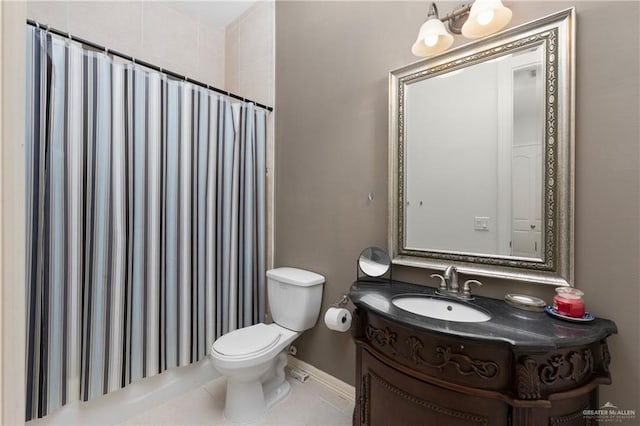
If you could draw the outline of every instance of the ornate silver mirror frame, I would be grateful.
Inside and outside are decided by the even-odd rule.
[[[454,263],[460,272],[464,273],[529,282],[557,285],[573,285],[574,233],[574,112],[575,38],[575,10],[571,8],[455,49],[444,54],[403,67],[390,73],[389,198],[389,250],[394,264],[435,269],[442,269]],[[406,151],[405,108],[405,90],[409,84],[539,45],[543,45],[544,61],[545,113],[543,191],[543,242],[542,259],[522,259],[504,256],[482,255],[408,248],[406,241],[405,199],[406,195],[405,176]]]

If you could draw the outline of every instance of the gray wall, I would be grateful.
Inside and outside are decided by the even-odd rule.
[[[416,60],[409,51],[428,7],[425,2],[278,2],[276,8],[276,265],[307,268],[327,276],[322,311],[347,291],[355,276],[355,259],[362,248],[372,245],[386,247],[387,221],[387,72]],[[637,357],[640,347],[639,288],[640,231],[639,114],[639,5],[635,2],[583,2],[572,3],[556,2],[509,2],[514,14],[513,26],[576,5],[577,12],[576,183],[576,286],[584,291],[590,312],[617,321],[620,334],[609,339],[612,356],[613,386],[601,386],[601,401],[610,401],[622,408],[639,410],[640,364]],[[354,384],[354,347],[349,335],[331,332],[320,323],[298,340],[299,358],[348,382]],[[549,301],[554,294],[551,287],[484,279],[486,285],[477,293],[497,298],[514,291],[537,295]],[[426,285],[430,271],[403,267],[393,269],[396,278]],[[446,14],[456,3],[439,2],[438,7]],[[371,203],[366,199],[369,190],[376,196]]]

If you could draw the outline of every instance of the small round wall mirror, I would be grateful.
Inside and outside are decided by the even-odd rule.
[[[363,273],[369,277],[378,278],[384,276],[391,269],[391,259],[386,251],[377,247],[368,247],[361,252],[358,261],[358,267]]]

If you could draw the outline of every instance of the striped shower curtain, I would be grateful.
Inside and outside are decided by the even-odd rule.
[[[264,320],[265,283],[265,112],[248,103],[232,103],[211,91],[84,47],[77,43],[33,27],[28,27],[26,132],[28,329],[27,334],[27,420],[44,416],[72,400],[88,400],[173,367],[187,365],[203,358],[218,335]]]

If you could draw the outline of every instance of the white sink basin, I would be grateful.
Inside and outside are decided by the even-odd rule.
[[[458,322],[482,322],[490,320],[491,316],[483,310],[475,308],[466,304],[453,301],[425,296],[399,296],[392,299],[392,304],[401,309],[418,315],[443,320]]]

